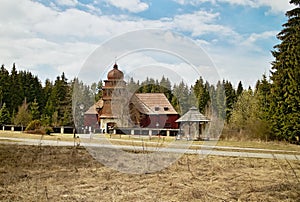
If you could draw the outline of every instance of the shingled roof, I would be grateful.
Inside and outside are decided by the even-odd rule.
[[[140,112],[146,114],[150,115],[153,114],[178,114],[166,97],[163,93],[137,93],[132,96],[131,101]],[[101,98],[100,100],[88,109],[85,113],[86,114],[97,114],[97,108],[102,108],[103,106],[103,101]]]
[[[191,107],[189,111],[182,116],[177,120],[175,121],[178,122],[208,122],[210,121],[207,117],[200,113],[196,107]]]
[[[136,98],[138,98],[133,100],[135,100],[134,103],[139,110],[140,112],[151,115],[152,114],[178,114],[171,104],[168,100],[166,96],[162,93],[139,93],[135,94]]]
[[[90,107],[85,113],[86,114],[99,114],[97,112],[97,108],[102,108],[103,106],[103,101],[101,98],[100,100]]]

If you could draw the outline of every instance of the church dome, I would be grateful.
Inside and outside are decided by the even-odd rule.
[[[108,79],[111,80],[123,80],[124,76],[123,72],[119,70],[118,69],[118,65],[116,64],[114,64],[114,66],[112,70],[110,71],[109,72],[107,76]]]

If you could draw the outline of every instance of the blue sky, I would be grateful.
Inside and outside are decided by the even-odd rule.
[[[152,28],[165,29],[191,39],[205,51],[214,63],[221,79],[230,80],[235,87],[240,79],[245,86],[254,85],[264,72],[268,74],[273,58],[270,52],[278,42],[276,35],[282,28],[282,24],[286,22],[285,12],[293,7],[285,0],[178,0],[77,0],[2,0],[0,10],[0,62],[9,69],[15,61],[18,70],[28,70],[39,76],[43,83],[46,78],[53,80],[64,71],[69,79],[78,75],[84,63],[91,53],[104,42],[116,36],[132,31]],[[98,64],[99,66],[108,64]]]

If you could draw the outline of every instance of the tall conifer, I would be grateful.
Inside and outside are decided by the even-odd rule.
[[[300,0],[292,0],[289,2],[297,7],[285,13],[289,20],[283,26],[283,30],[276,36],[282,42],[275,46],[275,49],[272,53],[276,60],[272,64],[272,71],[271,80],[273,81],[271,89],[272,100],[270,113],[273,131],[277,139],[284,139],[289,141],[293,141],[300,137],[300,6]]]

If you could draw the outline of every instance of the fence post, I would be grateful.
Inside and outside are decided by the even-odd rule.
[[[166,130],[168,131],[166,132],[168,137],[170,136],[170,130]]]

